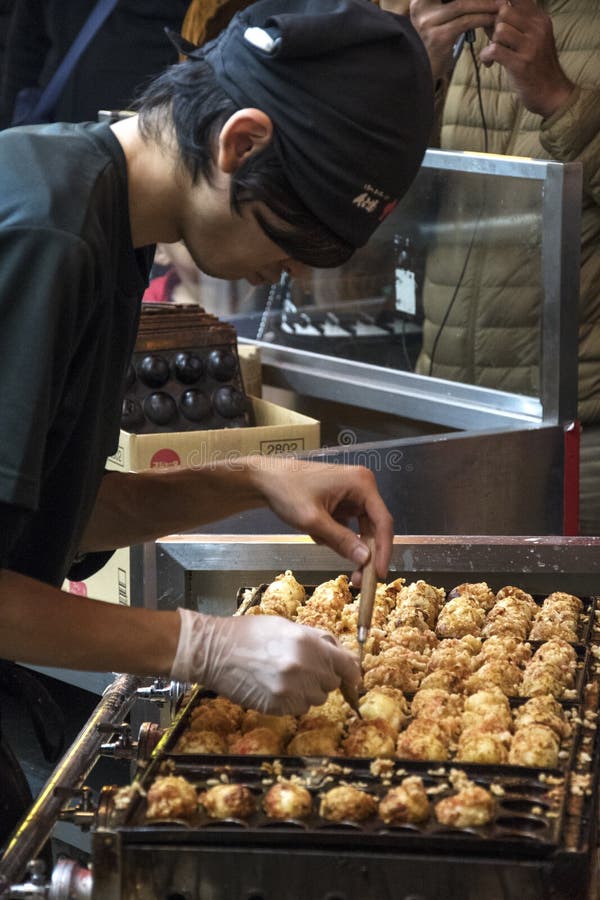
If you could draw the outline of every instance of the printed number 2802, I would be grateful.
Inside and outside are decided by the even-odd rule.
[[[262,451],[268,455],[272,455],[286,453],[293,453],[303,449],[299,441],[283,441],[281,442],[263,442]]]

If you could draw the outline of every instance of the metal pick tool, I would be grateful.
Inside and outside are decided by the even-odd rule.
[[[377,577],[375,565],[375,540],[373,536],[368,536],[364,539],[370,551],[369,559],[363,569],[358,614],[357,636],[359,647],[359,656],[362,675],[365,644],[370,630],[377,583]]]

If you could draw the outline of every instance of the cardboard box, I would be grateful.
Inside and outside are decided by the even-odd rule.
[[[253,453],[269,455],[297,453],[320,448],[320,423],[316,420],[255,397],[251,397],[255,423],[254,427],[139,435],[121,431],[118,452],[107,460],[107,469],[134,472],[153,467],[196,466],[229,459],[233,462],[243,456]],[[131,548],[123,548],[116,551],[108,562],[99,572],[82,582],[64,581],[63,590],[95,599],[126,605],[131,605]]]
[[[320,448],[320,422],[311,418],[256,397],[251,398],[255,423],[252,427],[169,433],[135,434],[121,431],[118,452],[107,460],[107,469],[135,472],[150,468],[178,466],[198,467],[213,462],[230,460],[234,462],[241,457],[255,453],[269,455],[300,453]]]
[[[262,362],[259,348],[253,345],[238,344],[237,347],[241,373],[246,393],[258,398],[262,397]]]
[[[116,550],[105,566],[86,580],[78,582],[67,580],[63,583],[62,588],[70,593],[127,606],[131,605],[131,551],[129,547]]]

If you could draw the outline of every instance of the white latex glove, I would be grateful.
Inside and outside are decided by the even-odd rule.
[[[292,622],[277,616],[222,617],[206,615],[180,608],[181,627],[177,649],[170,673],[174,680],[198,683],[225,696],[242,705],[270,714],[303,714],[310,706],[324,703],[329,692],[343,684],[356,691],[361,680],[358,659],[350,652],[342,648],[331,634],[322,630]]]

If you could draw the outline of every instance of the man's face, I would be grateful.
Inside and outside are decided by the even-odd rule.
[[[273,283],[278,281],[284,270],[296,277],[306,273],[307,267],[296,261],[267,237],[254,215],[254,211],[259,208],[258,204],[243,204],[241,216],[229,208],[228,192],[211,210],[211,215],[207,218],[205,209],[201,210],[201,215],[196,221],[193,217],[184,230],[183,239],[197,266],[205,273],[214,277],[232,280],[244,278],[254,285]],[[260,207],[261,213],[268,219],[273,217],[264,207]]]

